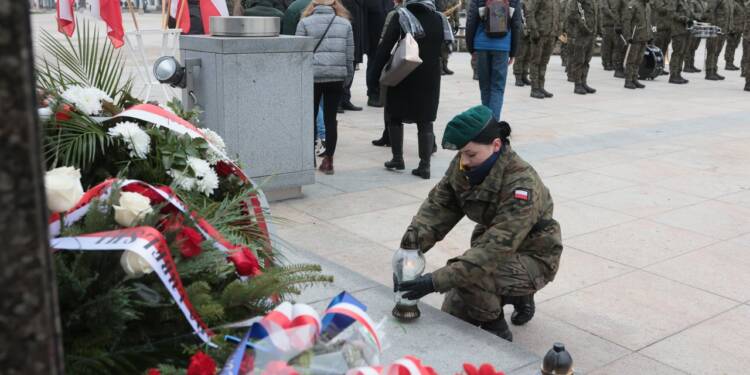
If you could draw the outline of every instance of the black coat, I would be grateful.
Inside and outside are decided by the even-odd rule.
[[[419,46],[419,55],[423,62],[408,76],[396,86],[387,88],[385,110],[391,118],[405,122],[433,122],[436,118],[439,103],[441,72],[442,67],[440,59],[441,53],[441,48],[444,43],[443,25],[441,16],[437,13],[418,5],[409,5],[408,8],[420,22],[425,32],[425,37],[416,40]],[[386,31],[382,41],[377,50],[373,68],[369,73],[375,76],[369,78],[378,81],[380,74],[390,57],[390,52],[403,35],[399,22],[399,14],[394,14],[386,27]]]
[[[466,29],[466,41],[467,49],[470,53],[474,53],[474,39],[478,27],[483,26],[480,19],[478,9],[485,6],[487,0],[469,0],[469,8],[467,12]],[[521,15],[522,0],[509,0],[509,7],[516,8],[510,21],[511,39],[511,48],[509,52],[509,57],[515,57],[520,44],[523,31],[523,21]]]
[[[386,14],[393,9],[393,0],[365,0],[367,11],[367,23],[368,29],[367,33],[368,45],[368,49],[366,52],[369,56],[376,52],[384,26]]]
[[[354,57],[354,63],[357,64],[363,62],[363,54],[367,52],[368,47],[367,26],[367,10],[365,4],[365,0],[342,0],[342,3],[351,15],[350,24],[351,22],[354,39],[355,48]]]

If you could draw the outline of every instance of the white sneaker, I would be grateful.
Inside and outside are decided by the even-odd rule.
[[[318,157],[322,157],[324,156],[326,151],[325,144],[325,140],[322,140],[318,139],[316,143],[316,154]]]

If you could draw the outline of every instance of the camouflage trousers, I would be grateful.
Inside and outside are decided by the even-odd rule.
[[[735,59],[735,54],[736,50],[740,44],[742,37],[742,33],[731,33],[727,35],[725,51],[724,52],[724,56],[726,64],[733,64]]]
[[[520,296],[532,294],[544,287],[547,283],[542,274],[540,267],[545,267],[534,259],[526,255],[516,254],[498,268],[493,274],[465,287],[451,289],[446,295],[442,307],[443,311],[466,321],[471,320],[485,322],[497,319],[502,311],[503,297]]]
[[[742,76],[746,78],[746,81],[750,81],[750,39],[743,39],[742,49],[741,72]]]
[[[442,67],[447,67],[448,61],[449,61],[449,57],[452,51],[450,45],[444,42],[441,48],[441,54],[440,56]]]
[[[602,27],[603,31],[601,49],[601,57],[604,68],[607,68],[616,66],[615,63],[614,56],[616,52],[616,49],[622,45],[617,34],[616,34],[613,26]]]
[[[530,47],[529,59],[530,79],[532,83],[532,88],[544,88],[546,71],[556,40],[555,36],[543,36],[536,40],[531,42]]]
[[[712,71],[714,72],[718,70],[718,59],[724,45],[726,37],[723,35],[719,35],[719,36],[707,39],[706,46],[707,52],[706,50],[705,70],[707,74]]]
[[[515,60],[513,66],[513,74],[518,75],[529,74],[529,66],[530,44],[531,42],[528,36],[523,36],[517,50]]]
[[[701,42],[701,38],[692,37],[692,35],[689,39],[689,45],[685,56],[684,63],[684,67],[695,67],[695,54]]]
[[[654,38],[654,45],[660,48],[665,58],[668,56],[668,49],[672,38],[671,31],[668,27],[661,27],[658,29],[663,29],[665,30],[660,30],[655,33]]]
[[[569,76],[578,84],[586,82],[593,53],[595,37],[591,34],[590,36],[576,37],[572,45],[571,44],[572,52],[569,61]]]
[[[691,38],[689,33],[684,33],[677,35],[673,35],[672,40],[672,46],[673,50],[670,61],[669,66],[670,74],[679,75],[682,71],[683,63],[690,47],[689,43]]]
[[[646,49],[646,42],[635,42],[630,45],[630,50],[628,51],[626,64],[625,69],[626,81],[633,81],[637,80],[638,76],[638,72],[641,64],[644,58],[644,54]]]

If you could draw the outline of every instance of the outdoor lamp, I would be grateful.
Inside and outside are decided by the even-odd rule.
[[[180,65],[178,61],[173,56],[163,56],[155,61],[153,68],[153,72],[156,79],[161,83],[170,85],[173,87],[186,88],[186,68]]]
[[[425,268],[425,259],[419,248],[418,241],[417,228],[409,227],[402,240],[400,247],[394,254],[392,261],[394,283],[394,287],[405,281],[410,281],[415,279],[421,275]],[[395,291],[395,298],[396,305],[392,311],[393,316],[401,320],[412,320],[418,318],[421,314],[417,305],[418,300],[410,300],[402,297],[404,292]]]

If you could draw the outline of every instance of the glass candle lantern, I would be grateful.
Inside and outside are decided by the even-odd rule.
[[[421,275],[425,268],[425,259],[419,248],[417,232],[415,228],[410,227],[402,240],[400,248],[394,254],[392,260],[392,264],[394,279],[394,288],[402,282],[414,280]],[[412,320],[418,318],[421,314],[417,305],[417,300],[410,300],[402,297],[405,292],[395,291],[395,299],[396,305],[392,312],[393,316],[401,320]]]

